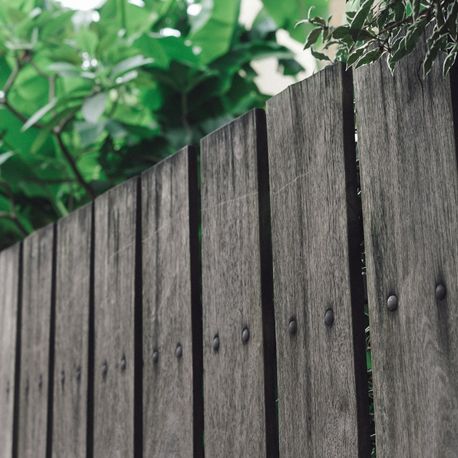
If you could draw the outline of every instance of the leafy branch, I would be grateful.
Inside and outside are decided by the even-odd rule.
[[[306,39],[305,48],[310,48],[317,59],[330,61],[329,57],[316,49],[326,50],[333,46],[337,47],[336,59],[345,62],[348,67],[356,68],[372,63],[384,56],[392,73],[397,63],[412,52],[424,35],[428,36],[426,46],[427,50],[422,66],[424,78],[428,75],[434,62],[443,56],[443,74],[447,75],[455,63],[458,56],[458,0],[366,0],[356,10],[347,12],[345,25],[333,27],[329,21],[318,16],[312,17],[310,13],[307,19],[300,22],[310,24],[314,27]],[[347,0],[347,6],[353,3]]]
[[[37,73],[47,77],[48,76],[37,70],[37,66],[33,63],[33,58],[32,53],[28,52],[23,54],[22,58],[16,59],[16,63],[3,88],[2,98],[0,101],[6,108],[24,124],[23,130],[25,130],[33,125],[35,128],[42,129],[46,128],[38,121],[48,110],[53,108],[55,99],[51,97],[55,90],[55,81],[54,77],[48,78],[49,86],[49,101],[48,105],[37,112],[30,118],[18,111],[9,101],[8,96],[25,64],[30,63]],[[65,159],[70,167],[77,181],[85,191],[90,199],[94,199],[96,194],[88,182],[84,178],[80,171],[74,158],[62,138],[62,132],[68,123],[73,119],[75,112],[72,112],[71,115],[66,117],[61,124],[50,132],[55,138]]]

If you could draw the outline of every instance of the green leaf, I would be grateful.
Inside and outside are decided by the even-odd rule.
[[[350,30],[353,31],[360,31],[362,28],[368,16],[374,2],[374,0],[365,0],[365,1],[359,9],[355,15],[351,23]]]
[[[107,98],[107,92],[103,92],[95,95],[86,99],[82,107],[82,114],[85,120],[89,123],[95,124],[99,120],[103,113],[105,109]]]
[[[50,71],[64,77],[77,77],[81,76],[82,70],[81,68],[76,66],[73,64],[66,62],[54,62],[49,64],[47,68]]]
[[[368,47],[364,46],[355,50],[351,53],[349,55],[346,62],[347,69],[353,66],[353,65],[363,54],[367,49],[367,48]]]
[[[292,37],[298,41],[303,42],[304,38],[304,28],[295,27],[300,24],[306,24],[305,32],[309,33],[313,27],[309,20],[304,20],[308,15],[309,10],[313,7],[314,18],[318,17],[323,18],[329,15],[329,0],[263,0],[264,6],[279,28],[284,28],[289,32]]]
[[[448,75],[448,74],[455,63],[458,55],[458,47],[456,46],[455,46],[445,59],[443,65],[443,74],[444,76]]]
[[[47,104],[41,108],[31,116],[23,126],[21,130],[23,132],[27,130],[31,127],[37,123],[48,113],[56,106],[57,100],[58,99],[54,98]]]
[[[383,49],[379,48],[370,51],[365,54],[358,59],[352,67],[356,68],[373,63],[381,57],[383,53]]]
[[[349,26],[338,26],[332,33],[332,37],[336,39],[340,39],[344,38],[350,34],[350,30]]]
[[[127,72],[140,67],[153,63],[155,59],[145,57],[142,55],[137,55],[132,57],[131,57],[124,60],[115,65],[112,70],[111,75],[114,78]]]
[[[304,46],[304,49],[308,49],[309,48],[317,42],[322,32],[322,30],[318,28],[314,29],[313,29],[308,36],[306,42]]]
[[[311,52],[314,57],[319,60],[323,60],[325,61],[332,62],[330,58],[326,55],[324,54],[319,52],[312,49]]]
[[[7,160],[14,156],[15,153],[11,151],[10,151],[0,154],[0,166],[4,164]]]
[[[189,36],[194,46],[201,50],[200,54],[200,58],[203,63],[209,63],[224,54],[230,47],[237,26],[240,9],[240,0],[206,0],[203,4],[204,10],[207,20],[197,27],[194,27]]]

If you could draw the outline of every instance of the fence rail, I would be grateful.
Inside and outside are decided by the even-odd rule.
[[[350,73],[335,64],[269,100],[266,112],[256,109],[202,139],[200,153],[189,146],[141,175],[113,189],[57,223],[40,230],[0,254],[0,458],[117,457],[350,457],[370,457],[375,432],[377,457],[458,457],[458,107],[457,72],[445,80],[437,67],[424,82],[417,75],[423,49],[401,63],[393,78],[382,63]]]

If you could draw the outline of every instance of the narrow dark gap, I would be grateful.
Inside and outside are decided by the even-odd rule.
[[[188,184],[189,206],[191,277],[191,319],[192,323],[193,373],[193,458],[204,458],[204,403],[203,380],[203,335],[202,312],[202,286],[201,263],[201,239],[200,235],[201,223],[201,215],[199,161],[199,154],[197,148],[189,147],[189,162],[188,166],[189,174]]]
[[[52,447],[53,425],[53,405],[54,383],[55,342],[56,301],[56,288],[57,266],[57,242],[58,236],[57,223],[53,223],[53,230],[52,261],[51,289],[50,320],[49,347],[48,387],[47,425],[46,454],[47,458],[52,458]]]
[[[88,320],[88,344],[87,367],[87,414],[86,447],[86,454],[87,458],[92,458],[94,453],[93,447],[94,441],[94,385],[95,377],[94,373],[95,369],[95,304],[94,296],[95,274],[95,206],[92,202],[91,209],[91,224],[90,247],[90,270],[88,306],[89,307]]]
[[[143,294],[142,273],[142,194],[141,177],[138,177],[137,182],[136,217],[135,252],[135,283],[134,288],[135,292],[134,305],[134,366],[134,448],[134,458],[140,458],[143,456],[143,308],[143,302],[142,298]]]
[[[19,246],[18,278],[17,291],[17,310],[16,333],[16,344],[15,363],[14,386],[13,424],[12,451],[12,458],[17,458],[18,454],[19,422],[20,400],[21,362],[21,346],[22,324],[22,301],[23,279],[23,242],[21,242]]]
[[[277,458],[279,454],[279,433],[277,403],[278,394],[277,377],[277,365],[275,319],[273,297],[273,274],[271,228],[270,190],[269,181],[267,134],[266,116],[264,110],[256,109],[257,151],[259,219],[260,241],[261,283],[264,361],[265,418],[266,424],[266,457],[271,458]]]
[[[365,274],[363,218],[359,169],[359,160],[357,156],[357,149],[353,84],[352,71],[345,71],[342,66],[343,84],[343,114],[345,169],[346,184],[349,260],[350,283],[352,314],[353,340],[357,405],[358,442],[359,457],[375,456],[375,445],[371,440],[374,436],[374,423],[370,413],[373,409],[370,390],[371,385],[370,376],[370,346],[368,347],[369,326],[367,310],[367,300]]]
[[[458,61],[452,68],[450,74],[451,96],[453,113],[454,127],[455,143],[457,163],[457,170],[458,168]]]

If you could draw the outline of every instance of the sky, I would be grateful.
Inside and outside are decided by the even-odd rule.
[[[61,5],[65,7],[77,10],[85,11],[94,9],[102,6],[105,0],[58,0]]]

